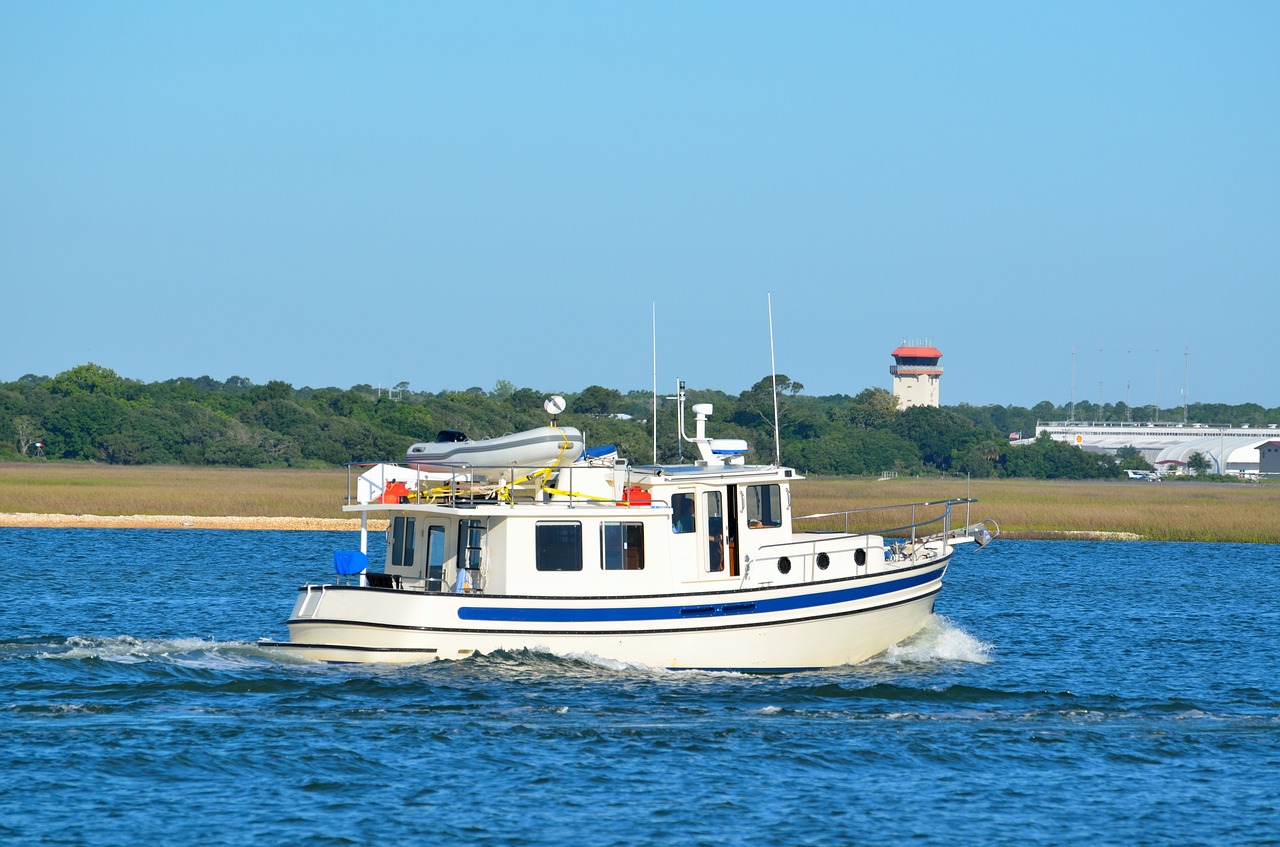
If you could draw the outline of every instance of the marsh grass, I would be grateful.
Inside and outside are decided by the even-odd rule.
[[[198,468],[175,466],[117,466],[71,463],[0,463],[0,512],[27,512],[45,514],[239,516],[339,517],[346,490],[346,473],[342,470],[278,470]]]
[[[1189,483],[1118,481],[979,480],[935,479],[882,480],[854,479],[808,479],[796,485],[794,512],[800,514],[834,511],[851,502],[866,506],[973,496],[980,501],[972,507],[972,519],[994,518],[1006,533],[1023,537],[1054,537],[1065,532],[1133,533],[1150,540],[1280,543],[1280,484]],[[963,523],[963,506],[953,511],[953,525]]]
[[[1133,533],[1151,540],[1250,542],[1280,543],[1280,484],[1093,482],[1024,480],[904,479],[891,480],[812,478],[796,483],[792,510],[798,515],[970,496],[981,501],[971,508],[971,519],[993,518],[1007,534],[1025,537],[1052,537],[1072,531]],[[200,468],[169,466],[121,466],[52,462],[0,463],[0,512],[16,513],[119,515],[165,515],[326,518],[339,517],[348,479],[344,470],[273,470]],[[907,523],[909,511],[868,512],[853,529],[874,530]],[[963,506],[953,511],[953,525],[964,523]]]

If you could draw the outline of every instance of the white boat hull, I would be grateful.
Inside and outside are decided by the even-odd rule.
[[[431,662],[502,651],[536,650],[563,656],[585,656],[659,668],[782,671],[852,664],[869,659],[920,630],[928,620],[950,557],[871,576],[771,588],[642,597],[552,598],[441,594],[336,586],[303,586],[288,624],[290,642],[264,644],[318,660],[337,662]]]

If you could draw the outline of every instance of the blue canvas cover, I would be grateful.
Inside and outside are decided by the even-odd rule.
[[[342,575],[357,574],[367,569],[368,561],[367,554],[359,551],[334,551],[334,568],[337,574]]]

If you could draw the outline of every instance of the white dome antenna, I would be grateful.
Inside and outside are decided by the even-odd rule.
[[[564,411],[566,407],[566,401],[561,395],[549,395],[544,402],[544,408],[547,413],[554,418]]]

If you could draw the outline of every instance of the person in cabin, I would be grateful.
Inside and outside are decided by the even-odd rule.
[[[721,518],[709,518],[709,571],[718,572],[724,569],[723,522]]]
[[[672,520],[673,532],[679,534],[693,532],[695,527],[694,497],[689,494],[676,494],[672,496],[673,513]]]

